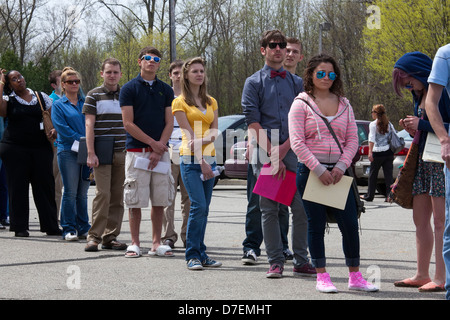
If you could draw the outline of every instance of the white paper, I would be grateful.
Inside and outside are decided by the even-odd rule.
[[[326,186],[322,183],[314,172],[310,172],[303,196],[303,199],[306,200],[317,203],[336,208],[344,211],[351,184],[352,186],[353,178],[348,176],[343,175],[339,183]]]
[[[147,158],[141,157],[137,157],[135,162],[134,167],[135,168],[148,171],[160,173],[164,174],[168,174],[171,166],[172,165],[168,162],[159,161],[157,165],[152,169],[151,170],[148,168],[151,161]]]
[[[438,138],[434,133],[428,132],[427,138],[422,158],[423,161],[429,162],[433,162],[444,163],[444,162],[441,155],[441,146],[440,142]]]
[[[71,150],[75,152],[78,152],[79,148],[79,142],[78,140],[74,140],[74,141],[71,147]]]

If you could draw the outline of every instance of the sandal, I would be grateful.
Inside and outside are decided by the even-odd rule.
[[[151,256],[168,257],[174,257],[174,255],[170,246],[166,245],[161,245],[154,251],[151,250],[147,253]]]
[[[141,254],[139,246],[135,245],[131,245],[129,246],[128,246],[126,251],[125,253],[125,257],[128,258],[137,258],[141,256]]]

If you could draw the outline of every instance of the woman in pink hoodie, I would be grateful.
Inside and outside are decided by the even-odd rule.
[[[298,157],[297,187],[302,197],[310,174],[315,174],[324,185],[337,184],[351,164],[358,147],[357,129],[352,108],[348,100],[344,97],[339,67],[333,58],[323,53],[314,57],[309,61],[305,71],[304,80],[305,91],[298,95],[292,105],[289,115],[289,132],[292,149]],[[352,192],[349,193],[344,211],[309,201],[302,200],[308,217],[308,243],[313,264],[317,272],[317,280],[316,289],[321,292],[331,293],[337,291],[326,271],[326,262],[324,240],[327,211],[335,216],[339,228],[342,234],[344,254],[349,271],[348,289],[366,291],[378,291],[377,287],[364,280],[359,270],[360,260],[360,252],[356,201]],[[339,145],[325,123],[328,122],[336,135]]]

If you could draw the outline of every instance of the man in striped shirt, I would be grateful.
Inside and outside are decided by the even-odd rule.
[[[117,238],[120,232],[124,213],[123,198],[123,186],[125,175],[124,167],[125,163],[125,150],[126,133],[123,125],[119,97],[120,87],[118,83],[122,75],[120,62],[113,58],[108,58],[103,63],[101,73],[104,83],[88,92],[83,109],[86,121],[86,142],[88,155],[87,165],[94,168],[94,174],[96,185],[96,195],[93,201],[92,210],[92,226],[88,233],[86,251],[98,251],[98,245],[102,242],[102,249],[126,250],[127,245],[118,241]],[[114,136],[114,152],[112,165],[106,164],[100,164],[94,146],[95,139],[101,136]]]

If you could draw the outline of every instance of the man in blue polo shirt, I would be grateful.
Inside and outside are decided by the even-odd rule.
[[[170,205],[174,193],[172,179],[170,172],[170,157],[168,151],[168,142],[173,129],[173,117],[171,111],[171,104],[174,97],[174,93],[171,87],[157,78],[156,73],[159,69],[161,58],[160,52],[155,47],[145,47],[139,54],[138,61],[140,68],[140,74],[122,87],[119,98],[122,111],[123,124],[127,133],[126,150],[124,201],[129,210],[129,220],[132,244],[127,248],[126,257],[140,257],[140,247],[139,234],[141,218],[141,208],[148,207],[150,198],[151,202],[152,238],[152,247],[148,254],[168,257],[173,255],[170,246],[161,245],[161,235],[164,207]],[[152,171],[160,161],[168,163],[169,171],[165,173]],[[136,160],[142,160],[142,158],[149,160],[148,170],[135,168]]]

